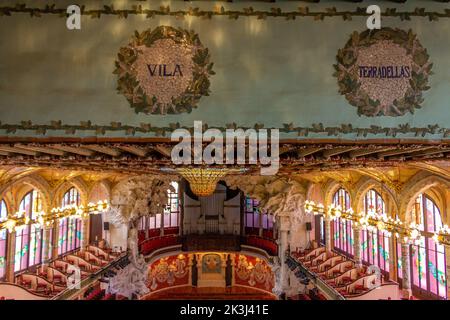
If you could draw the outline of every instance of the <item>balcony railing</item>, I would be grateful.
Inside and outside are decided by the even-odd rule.
[[[256,236],[242,236],[214,234],[206,234],[200,235],[194,234],[181,237],[173,235],[149,238],[140,243],[139,248],[141,253],[146,256],[159,249],[177,245],[182,245],[181,249],[184,251],[200,251],[209,250],[232,251],[241,251],[241,245],[251,246],[266,251],[269,256],[275,256],[278,252],[278,248],[276,242],[272,239]]]

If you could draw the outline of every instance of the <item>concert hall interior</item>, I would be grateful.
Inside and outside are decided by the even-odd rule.
[[[437,0],[378,1],[324,0],[223,1],[143,0],[56,1],[5,0],[0,3],[0,300],[448,300],[450,267],[450,2]]]

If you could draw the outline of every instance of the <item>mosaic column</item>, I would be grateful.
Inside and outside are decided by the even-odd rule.
[[[53,242],[52,235],[51,230],[52,232],[52,227],[46,226],[43,231],[43,259],[45,263],[52,259],[52,246]]]
[[[6,259],[7,259],[6,264],[6,278],[8,282],[15,282],[14,267],[15,269],[15,250],[16,232],[13,232],[8,234],[7,254]]]
[[[326,250],[331,252],[332,250],[332,244],[331,225],[331,220],[328,215],[325,215],[324,218],[325,230],[325,234]]]
[[[401,245],[401,249],[402,275],[403,277],[402,282],[402,292],[403,298],[410,299],[408,298],[412,295],[411,286],[410,261],[410,247],[409,243],[402,240]]]
[[[447,294],[447,300],[450,300],[450,247],[449,245],[445,245],[446,266],[446,276]]]
[[[282,292],[286,292],[289,288],[289,269],[286,263],[286,253],[288,249],[288,233],[291,227],[290,220],[289,216],[280,216],[279,221],[280,221],[279,230],[280,241],[279,244],[279,251],[280,267],[281,265],[280,272],[281,288]]]
[[[361,228],[362,227],[353,225],[353,236],[354,244],[353,242],[354,258],[357,267],[360,268],[362,267],[361,245]]]
[[[59,238],[59,220],[56,220],[54,223],[53,232],[52,251],[52,259],[58,257]]]
[[[82,249],[86,248],[88,246],[89,242],[89,215],[88,217],[82,218],[81,233],[81,238],[80,245]]]

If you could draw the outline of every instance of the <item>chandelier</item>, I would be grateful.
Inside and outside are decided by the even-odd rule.
[[[242,170],[237,169],[217,168],[180,168],[176,170],[180,174],[189,182],[191,190],[195,195],[200,196],[208,196],[214,193],[217,184],[220,179],[233,172],[237,172]]]

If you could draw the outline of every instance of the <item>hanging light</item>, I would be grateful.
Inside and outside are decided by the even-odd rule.
[[[180,174],[189,182],[191,189],[194,194],[198,196],[208,196],[214,193],[217,184],[220,179],[233,172],[238,172],[242,170],[236,169],[204,168],[181,168],[176,170]]]

